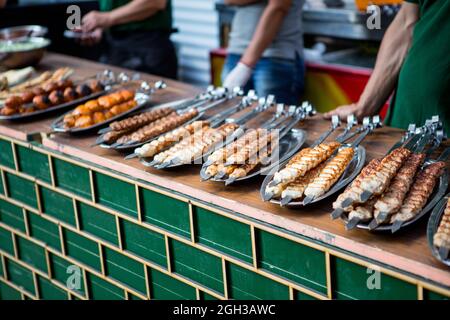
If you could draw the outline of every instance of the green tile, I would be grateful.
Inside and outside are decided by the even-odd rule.
[[[104,248],[104,255],[106,272],[107,276],[117,280],[141,293],[146,294],[146,286],[144,269],[144,265],[134,260],[115,251],[108,248]]]
[[[299,291],[295,291],[294,289],[294,300],[317,300],[317,299],[307,294],[301,292]]]
[[[202,285],[218,292],[223,293],[223,276],[221,259],[175,240],[171,240],[172,265],[173,271]]]
[[[315,249],[308,247],[261,230],[257,230],[256,234],[258,253],[258,262],[261,268],[295,282],[301,285],[322,293],[327,293],[326,282],[326,275],[325,258],[324,253]]]
[[[46,279],[42,277],[38,276],[38,281],[40,297],[41,300],[67,300],[68,298],[67,292],[66,292],[52,283]]]
[[[116,224],[115,217],[112,215],[104,212],[86,204],[77,202],[81,229],[95,236],[113,244],[118,246],[118,240]]]
[[[100,261],[99,248],[97,243],[73,232],[68,230],[64,230],[65,246],[67,255],[84,264],[98,271],[102,270]]]
[[[189,208],[187,203],[169,197],[146,189],[140,189],[140,196],[143,215],[146,222],[152,224],[179,235],[189,238],[190,236],[190,231]]]
[[[12,146],[10,142],[2,139],[0,139],[0,165],[3,165],[13,169],[15,169],[13,152],[12,151]]]
[[[59,229],[56,224],[41,217],[36,214],[28,212],[27,214],[29,223],[30,233],[32,237],[39,240],[43,242],[49,246],[61,252],[61,243],[59,233]]]
[[[152,299],[163,300],[196,300],[196,292],[195,288],[188,285],[165,274],[153,269],[149,269],[149,273],[151,285],[151,295]]]
[[[6,259],[6,267],[8,276],[8,280],[16,285],[21,288],[25,290],[35,296],[35,289],[33,277],[32,272],[13,261]]]
[[[12,233],[7,230],[0,227],[0,250],[10,254],[10,255],[14,255],[14,249],[12,237]]]
[[[96,172],[94,176],[95,186],[95,190],[96,200],[101,204],[123,213],[137,218],[137,213],[136,194],[134,185],[112,177]]]
[[[289,300],[289,290],[287,286],[278,283],[268,278],[262,276],[246,269],[240,267],[233,264],[228,264],[227,268],[229,295],[231,299],[248,300]]]
[[[54,175],[55,179],[55,184],[60,188],[86,198],[91,199],[91,189],[88,169],[78,166],[60,159],[52,158],[53,162]]]
[[[424,300],[450,300],[450,298],[449,296],[445,296],[441,294],[431,291],[424,289]]]
[[[251,236],[250,226],[244,224],[199,207],[194,207],[194,219],[196,226],[196,232],[197,242],[249,263],[253,261],[252,255]]]
[[[21,300],[21,293],[8,285],[2,282],[0,282],[0,300]]]
[[[332,283],[333,293],[333,297],[339,299],[353,299],[376,300],[389,300],[393,299],[400,300],[413,300],[417,299],[417,289],[414,285],[384,274],[376,273],[366,268],[348,261],[339,258],[333,257],[331,263],[332,267],[331,271],[334,282]]]
[[[30,181],[10,173],[5,173],[6,180],[8,192],[10,197],[34,208],[37,208],[37,200],[35,190],[35,184]]]
[[[66,196],[44,187],[40,187],[41,200],[43,212],[59,220],[74,226],[76,225],[73,204],[73,200]]]
[[[125,300],[125,294],[123,290],[104,280],[92,274],[89,274],[88,279],[88,283],[90,295],[90,299],[97,300]]]
[[[47,263],[44,248],[28,240],[21,237],[16,237],[16,240],[19,253],[19,259],[27,264],[36,268],[43,272],[47,272]]]
[[[6,224],[11,227],[23,232],[26,232],[23,213],[22,208],[21,208],[10,203],[0,199],[0,221]]]
[[[16,150],[19,166],[19,171],[23,172],[36,178],[51,183],[51,178],[48,160],[48,156],[44,154],[23,146],[17,146]]]
[[[50,257],[51,268],[52,274],[52,278],[69,289],[76,292],[81,295],[85,296],[84,278],[82,270],[79,266],[75,265],[68,261],[58,256],[51,254]]]
[[[143,299],[137,296],[130,293],[128,293],[128,300],[136,300],[138,301],[143,300]]]
[[[125,250],[129,251],[147,260],[155,263],[164,267],[167,267],[167,260],[166,255],[165,240],[163,235],[145,228],[133,223],[123,220],[122,219],[121,224],[123,245]]]
[[[200,300],[209,300],[213,301],[218,300],[217,298],[207,293],[200,291]]]
[[[1,254],[0,256],[0,278],[3,277],[4,279],[5,275],[5,270],[3,268],[3,264],[1,262]]]

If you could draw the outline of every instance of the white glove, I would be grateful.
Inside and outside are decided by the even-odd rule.
[[[236,87],[240,87],[240,88],[244,87],[250,78],[252,74],[253,70],[249,67],[243,63],[239,62],[234,69],[229,72],[229,73],[226,77],[223,83],[223,87],[227,88],[231,90]]]

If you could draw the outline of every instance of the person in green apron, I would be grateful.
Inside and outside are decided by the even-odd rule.
[[[174,46],[170,39],[172,31],[172,21],[171,0],[99,0],[100,11],[91,11],[82,18],[82,32],[89,35],[82,42],[88,44],[98,43],[103,39],[106,44],[106,49],[100,60],[101,62],[135,70],[175,79],[177,75],[177,59]]]
[[[385,123],[390,126],[406,129],[409,123],[424,124],[425,120],[434,115],[439,115],[444,124],[446,133],[450,135],[450,1],[418,0],[406,0],[396,17],[386,32],[379,51],[375,67],[366,87],[357,103],[340,107],[326,114],[326,119],[335,113],[343,118],[352,113],[356,114],[359,118],[377,113],[394,91],[394,93]]]

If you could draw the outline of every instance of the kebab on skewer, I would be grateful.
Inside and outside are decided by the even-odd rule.
[[[387,189],[378,199],[374,205],[374,217],[377,224],[383,223],[389,219],[391,215],[397,212],[400,208],[414,180],[417,171],[422,164],[425,158],[425,154],[422,153],[418,154],[412,153],[407,159],[391,182]]]
[[[275,174],[273,180],[274,184],[285,183],[291,182],[297,178],[302,176],[308,171],[316,167],[321,163],[328,159],[333,153],[340,145],[340,143],[334,141],[327,143],[322,143],[306,152],[300,157],[296,158],[296,160],[291,163],[291,165],[287,166],[280,171]]]
[[[447,203],[436,233],[434,234],[433,239],[433,245],[439,248],[439,252],[442,258],[445,259],[447,258],[450,247],[450,197],[447,201]]]
[[[443,171],[446,165],[445,162],[439,161],[431,164],[422,169],[418,174],[405,199],[398,212],[390,218],[390,222],[393,226],[393,231],[396,231],[403,223],[412,219],[420,212],[427,202],[433,191],[435,185]]]

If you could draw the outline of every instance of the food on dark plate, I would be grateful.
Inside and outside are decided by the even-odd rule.
[[[443,215],[437,230],[433,237],[433,242],[436,247],[445,249],[450,250],[450,198],[448,198],[446,206]]]

